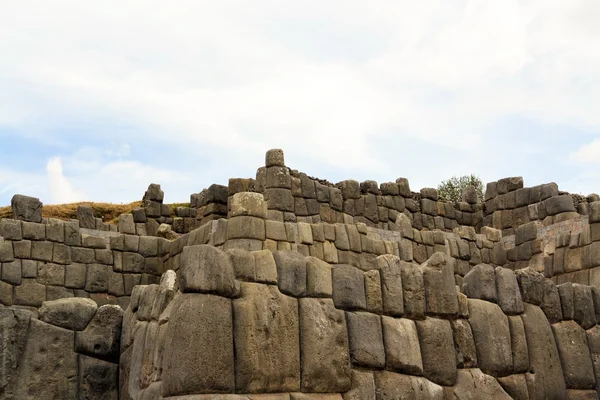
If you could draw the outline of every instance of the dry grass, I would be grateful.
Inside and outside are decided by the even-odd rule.
[[[98,203],[90,202],[75,203],[55,205],[44,205],[42,211],[43,217],[54,218],[65,220],[73,219],[77,219],[77,207],[80,205],[87,205],[93,207],[95,217],[101,217],[106,222],[116,222],[120,214],[131,212],[133,209],[141,207],[142,201],[138,201],[127,204]],[[10,206],[5,207],[0,207],[0,218],[12,218],[12,211]],[[174,215],[174,211],[176,207],[189,206],[189,203],[178,203],[174,204],[170,204],[171,214]]]

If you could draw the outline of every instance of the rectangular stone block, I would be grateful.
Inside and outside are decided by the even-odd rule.
[[[221,297],[205,294],[184,294],[177,297],[174,301],[168,325],[164,352],[162,377],[163,387],[162,396],[182,395],[196,393],[232,393],[235,389],[233,334],[232,320],[233,320],[231,300]],[[212,321],[208,325],[205,321]]]
[[[237,216],[239,217],[234,217],[228,220],[227,231],[227,239],[255,239],[263,241],[266,239],[265,222],[263,219],[255,217],[243,216]]]
[[[333,279],[333,299],[337,308],[349,310],[364,310],[366,307],[364,276],[363,272],[357,268],[347,265],[338,265],[333,268],[332,281]]]
[[[362,312],[347,312],[346,317],[348,329],[351,362],[354,366],[370,368],[383,368],[385,365],[385,351],[383,339],[381,320],[378,315]]]
[[[288,392],[300,390],[300,348],[299,337],[298,304],[296,299],[281,294],[276,287],[252,283],[242,283],[239,298],[233,301],[234,319],[234,336],[236,363],[236,391],[244,393],[269,392]],[[265,319],[266,314],[271,317]]]
[[[386,363],[387,369],[403,373],[414,375],[422,375],[423,371],[423,366],[418,336],[415,322],[409,319],[402,318],[398,319],[384,316],[382,319],[383,333],[386,355]]]
[[[303,392],[344,392],[350,389],[351,381],[351,374],[347,332],[344,312],[335,309],[332,299],[318,299],[304,298],[299,300],[300,324],[301,329],[300,333],[302,372],[301,379]]]

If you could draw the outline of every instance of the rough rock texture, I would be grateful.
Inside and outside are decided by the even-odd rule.
[[[235,386],[234,371],[234,360],[231,300],[213,295],[205,294],[182,294],[174,299],[168,326],[163,365],[163,385],[162,396],[168,396],[201,393],[225,393],[232,392]]]
[[[45,301],[39,309],[39,319],[53,325],[76,331],[84,330],[96,312],[98,307],[96,302],[90,299],[84,298],[68,298],[49,301]]]
[[[236,362],[236,385],[238,391],[246,393],[300,391],[300,349],[298,307],[298,301],[279,292],[277,287],[251,283],[242,283],[240,298],[233,301],[234,317],[234,335]]]
[[[566,386],[564,377],[558,352],[550,325],[542,310],[537,306],[525,303],[525,311],[522,315],[529,352],[530,365],[536,376],[535,381],[529,388],[529,394],[537,398],[552,399],[566,399]]]

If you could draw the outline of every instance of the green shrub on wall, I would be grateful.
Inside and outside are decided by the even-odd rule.
[[[439,184],[437,189],[440,200],[448,202],[458,202],[462,201],[462,195],[464,190],[469,186],[473,186],[477,194],[477,200],[482,203],[483,199],[483,183],[480,178],[475,175],[467,175],[459,177],[454,176],[448,180],[443,181]]]

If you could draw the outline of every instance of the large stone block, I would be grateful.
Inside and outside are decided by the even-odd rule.
[[[227,226],[227,239],[255,239],[264,241],[266,238],[265,223],[264,219],[250,216],[237,216],[229,219]]]
[[[454,349],[453,332],[449,321],[436,318],[427,318],[421,321],[416,321],[420,344],[424,370],[424,376],[431,381],[440,385],[451,386],[455,384],[457,375],[456,358]]]
[[[19,364],[22,358],[24,349],[27,342],[29,325],[33,313],[29,311],[15,308],[6,308],[0,307],[0,394],[6,395],[8,399],[11,399],[18,375]]]
[[[87,270],[85,290],[91,293],[102,293],[107,292],[108,288],[109,272],[110,267],[105,265],[99,264],[87,264]]]
[[[567,398],[565,381],[558,352],[552,331],[547,319],[542,310],[537,306],[526,303],[524,312],[521,316],[524,324],[529,353],[530,367],[535,373],[535,380],[529,388],[529,394],[531,398],[550,399],[554,399],[558,400]]]
[[[14,304],[19,305],[37,307],[41,306],[46,299],[46,289],[43,284],[37,283],[35,279],[27,279],[23,278],[21,285],[14,287]]]
[[[502,387],[494,377],[485,374],[479,369],[462,369],[458,371],[456,385],[449,391],[455,399],[487,399],[510,400],[513,398],[506,393]]]
[[[377,392],[377,400],[384,400],[410,399],[421,400],[444,400],[444,389],[440,386],[433,383],[424,378],[399,374],[385,371],[375,373]]]
[[[490,265],[484,264],[479,264],[474,267],[463,277],[462,291],[468,298],[487,300],[487,301],[496,302],[498,297],[496,286],[496,280],[494,268]]]
[[[524,310],[522,299],[515,273],[509,269],[501,267],[496,267],[495,271],[497,292],[498,296],[498,304],[506,315],[516,315],[522,313]]]
[[[121,327],[123,316],[123,311],[120,306],[106,304],[98,308],[94,316],[83,331],[76,332],[75,341],[75,348],[77,352],[112,362],[117,362],[120,354],[119,349],[121,334]]]
[[[416,263],[402,262],[400,263],[403,292],[404,312],[406,317],[413,319],[421,319],[425,318],[425,290],[422,271]]]
[[[552,325],[552,328],[559,354],[567,388],[570,389],[592,389],[595,385],[595,378],[593,366],[585,331],[574,321],[563,321]]]
[[[73,351],[74,333],[68,330],[50,325],[35,319],[31,319],[27,341],[19,366],[18,376],[13,399],[26,400],[65,399],[77,399],[77,354]]]
[[[226,253],[214,247],[207,245],[196,245],[194,246],[188,246],[183,249],[180,264],[179,274],[181,290],[185,293],[197,292],[204,293],[213,293],[229,297],[233,294],[235,287],[234,279],[235,275],[229,258]]]
[[[162,378],[163,384],[162,397],[199,393],[232,393],[235,389],[233,336],[232,319],[232,309],[231,300],[222,297],[206,294],[182,294],[174,299],[166,335],[168,339],[165,343]]]
[[[282,293],[294,296],[301,296],[306,293],[307,271],[307,259],[298,252],[288,251],[275,251],[273,254],[277,270],[277,280],[279,288]]]
[[[66,298],[52,301],[45,301],[39,311],[39,319],[50,324],[70,330],[79,331],[84,330],[96,312],[97,308],[97,304],[92,300],[85,298]]]
[[[533,269],[529,267],[515,272],[521,293],[522,301],[538,306],[542,303],[544,292],[544,275],[533,270]]]
[[[350,358],[348,348],[348,339],[344,311],[335,309],[332,299],[318,299],[304,298],[299,300],[300,324],[301,370],[302,390],[306,392],[344,392],[350,389],[351,379]]]
[[[267,212],[267,206],[262,194],[258,193],[244,192],[239,192],[230,197],[229,202],[229,217],[242,216],[250,216],[262,218],[266,218]]]
[[[573,200],[570,195],[560,195],[547,198],[544,203],[547,215],[552,216],[560,213],[567,212],[576,212],[574,205]]]
[[[347,312],[346,315],[350,347],[350,355],[353,365],[361,367],[374,368],[383,368],[385,365],[385,352],[383,338],[381,321],[378,315],[362,312]]]
[[[352,370],[352,381],[350,390],[343,394],[343,400],[376,400],[376,391],[374,378],[372,372],[368,371]]]
[[[366,309],[366,302],[364,278],[363,272],[357,268],[347,265],[334,266],[332,275],[333,283],[333,299],[336,307],[348,310],[362,310]]]
[[[574,320],[581,325],[584,329],[588,329],[597,324],[596,321],[595,311],[591,289],[589,286],[577,284],[573,284],[573,293],[574,315]]]
[[[477,366],[477,354],[472,330],[468,320],[462,319],[452,320],[451,323],[456,353],[457,366],[460,368],[471,368]]]
[[[416,325],[413,320],[402,318],[398,319],[384,316],[382,320],[383,333],[386,355],[386,365],[387,369],[407,374],[416,375],[422,375],[423,371],[423,365]]]
[[[511,339],[511,345],[513,364],[513,373],[526,373],[529,369],[529,355],[525,331],[522,319],[518,316],[508,316]]]
[[[394,255],[386,254],[376,258],[376,264],[380,273],[382,286],[383,308],[385,314],[393,316],[402,316],[404,312],[403,290],[402,279],[402,271],[400,259]]]
[[[298,309],[298,303],[296,299],[281,294],[277,288],[273,286],[251,283],[241,283],[240,298],[233,300],[234,320],[234,335],[236,366],[236,391],[250,393],[265,392],[285,392],[298,391],[300,387],[300,355]]]
[[[469,321],[471,325],[477,351],[478,364],[483,372],[496,376],[504,376],[512,373],[513,365],[509,325],[507,317],[503,314],[501,309],[496,304],[481,300],[475,299],[469,299]]]
[[[294,198],[292,195],[291,190],[287,189],[279,188],[269,188],[264,190],[264,198],[267,204],[268,210],[278,210],[288,212],[294,212]]]
[[[42,204],[38,198],[36,198],[18,194],[17,194],[12,197],[11,202],[11,206],[14,219],[32,222],[40,223],[42,220]]]
[[[118,400],[119,396],[118,389],[118,365],[83,355],[79,355],[78,368],[78,373],[79,377],[78,388],[79,398],[89,400]]]
[[[458,306],[457,295],[454,277],[454,266],[455,260],[443,253],[438,252],[433,254],[421,267],[425,287],[426,309],[428,314],[444,316],[452,316],[458,314]]]
[[[331,297],[333,292],[332,281],[332,270],[331,265],[315,257],[306,257],[306,264],[307,277],[306,282],[306,294],[311,297]]]
[[[595,388],[596,390],[600,389],[600,325],[597,325],[592,328],[586,331],[587,340],[592,363],[594,367],[594,371],[596,383]]]

